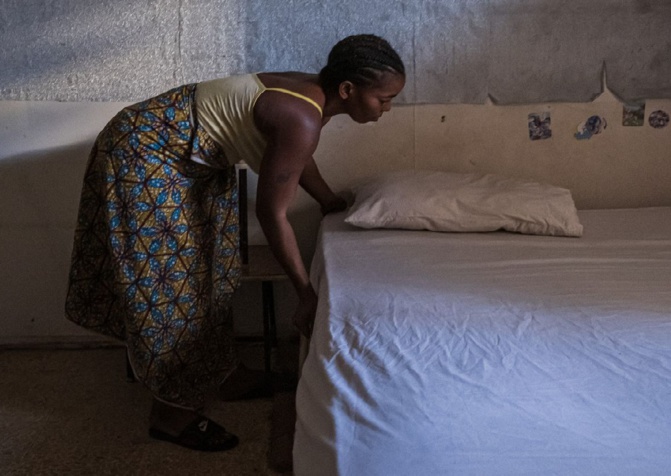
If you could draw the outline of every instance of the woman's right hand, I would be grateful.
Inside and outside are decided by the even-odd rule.
[[[299,294],[299,303],[293,317],[293,324],[297,327],[301,334],[308,338],[312,337],[311,336],[316,313],[317,305],[317,295],[311,285],[309,287]]]

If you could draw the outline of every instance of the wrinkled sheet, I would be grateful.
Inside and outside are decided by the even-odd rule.
[[[670,474],[671,455],[671,208],[580,211],[580,219],[585,229],[583,238],[526,236],[503,232],[472,234],[358,229],[343,223],[344,213],[325,217],[311,274],[319,293],[319,307],[312,338],[298,387],[294,463],[295,475],[593,475]]]

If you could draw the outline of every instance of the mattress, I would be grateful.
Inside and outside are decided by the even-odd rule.
[[[320,296],[316,320],[297,391],[297,417],[294,447],[295,475],[560,475],[669,474],[671,463],[671,208],[654,208],[580,211],[585,236],[578,239],[505,233],[443,233],[401,230],[362,230],[343,223],[344,214],[326,216],[322,224],[310,275]]]

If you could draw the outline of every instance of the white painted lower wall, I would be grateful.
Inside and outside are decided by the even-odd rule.
[[[671,205],[671,126],[656,130],[647,124],[647,114],[656,109],[671,111],[671,100],[647,100],[644,127],[622,126],[622,104],[607,92],[589,104],[545,104],[514,106],[478,105],[424,105],[396,107],[376,124],[357,125],[347,117],[336,116],[324,130],[316,158],[324,176],[336,190],[348,188],[381,171],[409,168],[490,172],[530,178],[570,188],[579,209]],[[101,339],[65,320],[63,309],[81,183],[88,153],[100,129],[125,103],[77,103],[0,101],[0,344],[95,341]],[[317,206],[301,191],[290,214],[306,261],[312,256],[320,215]],[[236,324],[241,333],[260,331],[259,289],[242,289],[236,301]],[[290,324],[291,310],[295,302],[290,285],[277,286],[279,332],[286,334],[293,332]],[[551,112],[552,139],[532,141],[528,137],[527,119],[528,113]],[[587,140],[576,140],[573,135],[578,125],[594,113],[608,119],[606,131]],[[252,219],[251,242],[263,242],[263,237]],[[249,192],[253,194],[255,182],[252,175]],[[248,208],[254,209],[253,195]]]

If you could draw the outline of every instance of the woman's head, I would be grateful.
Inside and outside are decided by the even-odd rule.
[[[320,83],[325,90],[336,91],[342,82],[348,81],[356,86],[363,87],[374,86],[382,77],[386,73],[390,73],[405,76],[404,64],[398,54],[387,41],[380,37],[368,34],[348,36],[338,42],[332,49],[328,57],[327,65],[319,72]]]
[[[337,43],[330,52],[327,65],[320,71],[319,78],[323,89],[334,96],[339,96],[342,101],[343,111],[349,114],[355,121],[363,123],[376,120],[391,108],[391,100],[403,89],[405,82],[405,68],[399,56],[385,39],[372,35],[355,35],[346,38]]]

